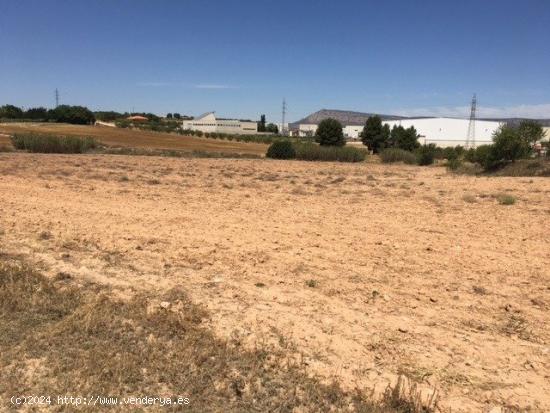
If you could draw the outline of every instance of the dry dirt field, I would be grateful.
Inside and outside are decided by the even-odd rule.
[[[102,126],[72,125],[68,124],[44,123],[0,123],[0,146],[10,144],[8,135],[19,132],[30,132],[59,135],[86,137],[91,137],[95,138],[105,145],[116,147],[127,147],[149,149],[159,149],[189,151],[200,151],[247,154],[252,155],[264,155],[267,149],[267,145],[256,143],[248,143],[215,139],[210,139],[158,132],[152,132]]]
[[[379,388],[403,373],[428,388],[438,388],[442,410],[456,412],[488,411],[503,406],[537,412],[550,411],[550,178],[493,178],[449,175],[444,168],[367,164],[310,163],[262,160],[190,159],[96,155],[41,155],[0,153],[0,244],[6,252],[18,253],[41,266],[52,277],[60,272],[72,274],[76,283],[92,282],[110,285],[123,298],[141,290],[161,291],[176,285],[185,288],[195,302],[203,304],[211,314],[211,326],[220,337],[238,337],[252,346],[266,342],[295,345],[312,372],[335,377],[346,387]],[[501,205],[496,198],[503,193],[515,196],[515,205]]]

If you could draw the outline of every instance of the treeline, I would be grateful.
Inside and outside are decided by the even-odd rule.
[[[61,105],[53,109],[47,109],[43,107],[30,108],[25,110],[13,105],[5,105],[0,107],[0,120],[19,121],[31,121],[54,122],[58,122],[76,124],[92,124],[96,119],[94,113],[87,108],[82,106]]]
[[[136,112],[97,111],[93,112],[86,107],[82,106],[66,105],[61,105],[53,109],[49,109],[41,107],[30,108],[26,110],[16,106],[7,104],[9,105],[0,106],[0,120],[11,121],[59,122],[77,124],[93,124],[96,120],[108,122],[122,121],[131,116],[143,116],[148,118],[150,122],[160,122],[162,118],[152,113]],[[186,118],[178,114],[180,117],[174,119]]]

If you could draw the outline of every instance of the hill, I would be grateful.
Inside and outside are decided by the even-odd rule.
[[[291,125],[306,124],[319,124],[324,119],[329,118],[333,118],[345,125],[364,125],[367,119],[377,114],[340,110],[326,109],[322,109],[305,117],[291,124]],[[382,119],[389,120],[407,119],[407,117],[401,116],[378,114]]]

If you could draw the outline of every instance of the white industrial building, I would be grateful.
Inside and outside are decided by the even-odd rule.
[[[210,112],[189,120],[182,120],[182,129],[186,129],[202,131],[204,133],[210,133],[241,134],[258,134],[256,121],[231,119],[217,118],[216,117],[214,112]]]
[[[414,126],[420,136],[418,141],[422,144],[428,144],[433,143],[439,146],[444,147],[461,145],[465,147],[470,119],[446,118],[419,118],[417,119],[383,120],[383,124],[388,124],[391,129],[395,125],[407,128]],[[475,120],[475,142],[476,146],[484,144],[491,144],[494,132],[504,123],[496,121],[491,121]],[[345,137],[350,140],[358,140],[363,129],[364,125],[343,125],[343,132]],[[298,136],[314,136],[318,125],[314,124],[298,124]]]
[[[465,146],[470,120],[468,119],[446,118],[422,118],[418,119],[407,119],[382,122],[388,124],[391,128],[395,125],[407,128],[414,126],[420,136],[418,141],[422,144],[435,144],[442,147],[456,146],[458,145]],[[475,145],[491,144],[493,135],[504,123],[496,121],[491,121],[475,120]]]

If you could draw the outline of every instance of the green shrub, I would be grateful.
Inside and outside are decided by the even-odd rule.
[[[427,144],[429,145],[424,144],[416,151],[417,159],[417,163],[422,166],[425,166],[433,164],[437,150],[436,144]]]
[[[407,164],[416,164],[416,156],[411,152],[402,149],[392,148],[383,150],[380,154],[381,162],[386,163],[403,162]]]
[[[447,163],[447,168],[452,171],[456,171],[462,166],[462,162],[461,160],[457,158],[452,158],[454,159],[449,159]]]
[[[296,151],[292,145],[291,141],[285,140],[283,141],[277,141],[272,143],[267,150],[266,157],[274,159],[294,159],[296,156]]]
[[[506,194],[499,194],[497,197],[497,201],[502,205],[511,205],[515,204],[516,200],[516,199],[514,196]]]
[[[519,159],[528,157],[531,151],[531,149],[528,141],[521,136],[519,130],[514,128],[503,126],[493,135],[493,145],[491,145],[488,153],[483,163],[485,170],[489,170],[496,169],[510,162],[513,162]]]
[[[365,160],[367,153],[365,149],[346,146],[342,147],[334,146],[323,146],[312,143],[298,143],[294,145],[296,152],[296,159],[310,161],[328,161],[351,162],[360,162]]]
[[[37,153],[83,153],[98,146],[96,141],[92,138],[86,137],[83,138],[79,137],[65,136],[43,135],[26,133],[24,134],[14,134],[11,139],[13,146],[17,149]]]
[[[457,150],[453,147],[447,147],[442,150],[442,151],[444,159],[446,159],[450,162],[451,161],[458,160],[459,156],[459,154]]]

